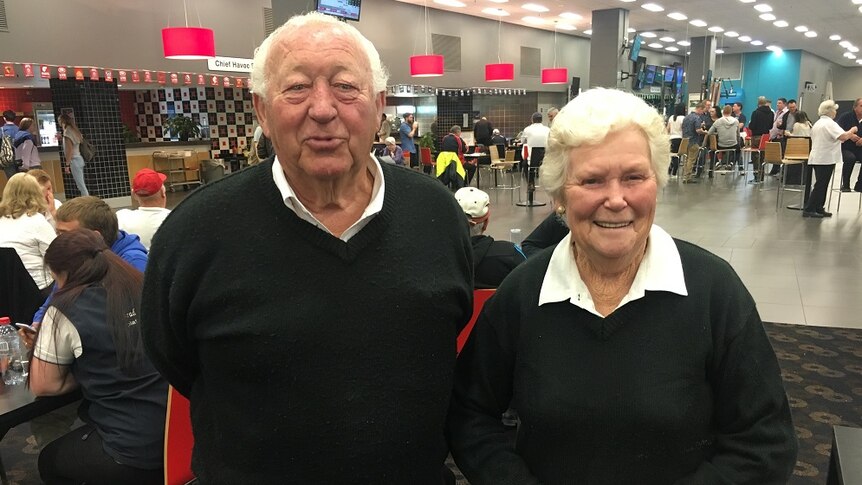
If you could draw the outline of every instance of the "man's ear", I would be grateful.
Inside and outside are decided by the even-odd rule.
[[[271,139],[270,132],[268,128],[265,106],[264,106],[266,102],[257,94],[253,92],[252,97],[253,104],[258,122],[262,129],[265,136]],[[384,100],[385,103],[385,97]]]

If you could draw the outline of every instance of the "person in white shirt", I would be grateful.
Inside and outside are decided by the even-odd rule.
[[[832,100],[826,100],[821,103],[818,110],[820,117],[810,130],[811,148],[808,161],[808,165],[813,169],[815,181],[806,205],[803,210],[802,216],[808,218],[817,218],[832,217],[831,213],[825,211],[824,206],[829,183],[831,179],[835,165],[842,160],[841,147],[841,142],[851,138],[858,131],[855,125],[846,131],[834,121],[839,106]]]
[[[0,247],[14,248],[25,267],[40,290],[49,288],[53,279],[44,264],[43,258],[48,247],[56,236],[55,231],[43,215],[47,209],[41,188],[35,178],[22,172],[12,176],[5,186],[0,203]]]
[[[138,210],[122,209],[116,213],[120,229],[132,234],[138,235],[143,245],[149,250],[152,238],[164,220],[170,212],[166,207],[165,175],[148,168],[144,168],[135,175],[132,186],[132,191],[139,205]]]

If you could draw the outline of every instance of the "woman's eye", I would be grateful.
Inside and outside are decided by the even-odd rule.
[[[596,178],[587,178],[582,181],[583,186],[584,185],[595,185],[600,183],[600,179]]]

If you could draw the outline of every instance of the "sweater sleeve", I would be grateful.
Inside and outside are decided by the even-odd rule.
[[[526,256],[530,257],[550,246],[554,246],[562,240],[569,232],[568,228],[558,220],[556,213],[552,212],[524,239],[521,246]]]
[[[512,380],[515,354],[514,343],[505,336],[509,333],[497,331],[498,317],[503,313],[493,311],[494,296],[486,304],[466,345],[459,356],[456,366],[454,391],[447,422],[447,436],[453,456],[460,470],[473,485],[491,484],[498,485],[527,485],[540,483],[531,473],[527,465],[514,448],[511,436],[501,422],[501,415],[507,408],[512,397]]]
[[[789,406],[782,383],[779,366],[756,309],[752,309],[739,332],[716,344],[721,355],[716,361],[715,368],[709,370],[714,391],[716,436],[714,446],[715,454],[710,460],[701,464],[694,474],[677,481],[677,485],[690,484],[785,484],[794,468],[798,447]]]

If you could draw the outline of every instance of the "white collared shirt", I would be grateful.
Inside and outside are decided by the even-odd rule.
[[[372,218],[382,210],[385,187],[385,183],[381,166],[369,156],[369,170],[373,178],[372,196],[370,202],[359,219],[340,235],[339,239],[346,242],[368,224]],[[273,179],[286,206],[302,219],[314,225],[320,229],[332,235],[331,231],[316,218],[301,202],[287,180],[277,156],[272,165]]]
[[[647,247],[630,289],[614,310],[629,302],[644,297],[646,291],[665,291],[688,296],[680,255],[675,243],[669,234],[657,225],[653,225],[650,231]],[[541,287],[538,304],[568,301],[577,306],[598,316],[603,317],[596,309],[591,295],[578,270],[572,249],[571,232],[556,247],[552,255]]]

